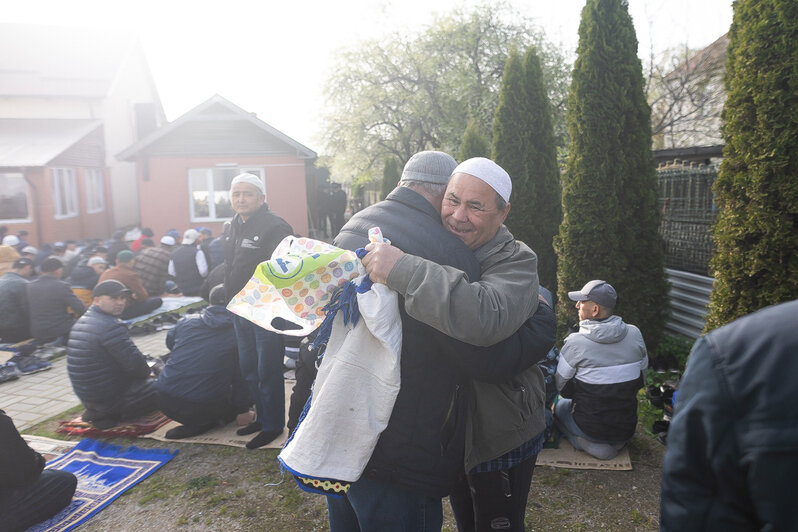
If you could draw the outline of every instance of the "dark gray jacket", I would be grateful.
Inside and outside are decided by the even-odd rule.
[[[86,311],[85,305],[73,292],[69,285],[65,282],[49,275],[43,274],[26,285],[27,291],[29,314],[30,330],[36,342],[47,342],[68,334],[74,321],[68,312],[71,308],[75,314],[80,315]]]
[[[67,369],[75,393],[86,407],[95,408],[104,411],[114,411],[113,406],[132,383],[149,377],[150,369],[142,354],[133,342],[125,325],[120,319],[104,312],[93,304],[89,309],[74,325],[68,342]]]
[[[798,500],[795,484],[798,474],[798,410],[796,403],[798,364],[798,300],[767,308],[715,330],[698,340],[694,346],[676,398],[675,414],[668,433],[667,448],[663,466],[661,498],[661,531],[687,531],[798,530]]]

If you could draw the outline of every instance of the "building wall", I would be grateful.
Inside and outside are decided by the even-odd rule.
[[[120,228],[140,224],[136,171],[136,164],[128,162],[118,161],[114,156],[137,141],[135,107],[137,103],[160,102],[143,55],[139,47],[131,47],[117,72],[117,76],[112,82],[106,98],[103,102],[102,109],[106,133],[106,164],[109,168],[113,194],[114,228]],[[155,107],[157,111],[156,125],[161,127],[166,121],[159,103]]]
[[[267,199],[270,209],[287,221],[297,233],[306,236],[308,232],[304,161],[294,156],[251,157],[152,157],[138,165],[138,182],[141,225],[152,228],[157,239],[172,227],[181,232],[189,228],[201,225],[212,230],[215,237],[222,233],[224,222],[195,222],[190,220],[190,203],[188,191],[188,170],[194,168],[211,168],[221,164],[234,164],[240,166],[265,167]]]

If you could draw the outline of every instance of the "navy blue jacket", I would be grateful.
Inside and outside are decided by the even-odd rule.
[[[158,391],[169,397],[174,397],[190,402],[200,403],[222,401],[232,398],[232,403],[239,413],[248,410],[249,400],[246,384],[240,373],[236,340],[231,313],[223,306],[213,305],[206,308],[199,315],[188,315],[180,320],[167,334],[166,343],[171,352],[156,384]]]
[[[194,296],[199,295],[204,279],[200,273],[196,261],[198,248],[192,244],[183,244],[173,251],[171,255],[171,259],[174,264],[175,275],[175,279],[178,286],[183,295],[188,296]]]
[[[668,433],[667,450],[663,465],[661,499],[661,531],[690,531],[798,530],[798,498],[795,485],[798,474],[798,408],[796,401],[798,362],[798,300],[766,308],[717,329],[698,340],[694,346],[678,391],[674,416]]]
[[[402,320],[401,386],[387,427],[380,437],[373,454],[364,472],[364,476],[379,479],[434,497],[442,497],[448,494],[458,474],[463,471],[465,423],[466,419],[465,383],[469,375],[478,376],[498,382],[509,378],[536,360],[521,362],[524,336],[515,335],[496,347],[477,348],[452,339],[437,330],[409,317],[401,301],[399,306]],[[367,230],[378,225],[385,237],[402,250],[462,270],[474,281],[479,279],[480,267],[471,250],[441,225],[439,214],[423,196],[405,187],[397,187],[384,201],[360,211],[349,220],[334,241],[335,245],[350,250],[368,244]]]
[[[86,407],[99,409],[103,411],[113,411],[113,406],[124,391],[133,383],[149,377],[150,369],[142,354],[133,342],[124,323],[119,319],[102,311],[98,306],[92,305],[89,309],[73,326],[68,342],[67,369],[75,393]]]

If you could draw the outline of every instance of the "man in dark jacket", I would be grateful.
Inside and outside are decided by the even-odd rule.
[[[275,248],[285,237],[294,234],[291,226],[281,218],[270,211],[266,203],[265,186],[262,180],[253,174],[245,173],[235,177],[231,183],[230,195],[232,206],[237,214],[224,228],[225,272],[224,286],[228,298],[235,296],[247,283],[260,263],[270,258]],[[257,421],[239,430],[239,436],[259,432],[246,446],[251,449],[266,445],[282,433],[285,425],[285,401],[283,372],[284,344],[281,336],[261,328],[248,320],[235,315],[234,320],[241,371],[248,384],[257,411]]]
[[[63,346],[74,322],[73,314],[78,316],[84,313],[86,309],[85,305],[74,293],[68,283],[61,280],[63,265],[59,259],[51,257],[44,260],[40,269],[41,275],[27,285],[27,299],[29,307],[29,316],[30,330],[37,344],[52,343]]]
[[[668,432],[667,451],[663,462],[660,528],[664,531],[751,530],[798,530],[798,517],[795,481],[798,476],[798,410],[795,405],[798,346],[798,299],[767,308],[732,322],[701,337],[694,345],[676,397],[675,413]]]
[[[208,275],[209,270],[206,255],[197,245],[200,233],[193,229],[189,229],[185,232],[180,246],[172,252],[168,268],[168,274],[174,278],[183,295],[188,296],[196,296],[200,293],[204,278]]]
[[[400,303],[402,326],[401,385],[388,426],[382,434],[361,478],[353,484],[343,498],[327,497],[331,530],[379,530],[386,529],[427,530],[440,529],[442,521],[442,498],[449,493],[463,467],[466,410],[467,404],[463,395],[468,377],[485,377],[511,358],[503,348],[475,348],[452,339],[431,327],[411,318]],[[458,163],[443,152],[422,152],[413,156],[405,166],[399,186],[384,201],[359,212],[348,221],[333,243],[351,250],[368,244],[367,231],[376,225],[394,245],[402,250],[463,271],[473,282],[479,279],[480,266],[470,249],[458,238],[441,225],[439,209],[449,176]],[[515,367],[505,373],[497,372],[494,378],[500,383],[520,370]]]
[[[52,517],[70,503],[77,485],[77,478],[70,472],[55,470],[43,470],[46,461],[41,455],[29,447],[17,430],[12,420],[0,409],[0,488],[0,529],[11,532],[20,531]]]
[[[118,317],[124,311],[130,291],[118,280],[108,280],[97,284],[93,291],[93,305],[74,325],[68,343],[67,369],[74,391],[86,409],[82,418],[98,428],[110,428],[122,419],[133,419],[156,409],[158,405],[154,378],[150,379],[150,369],[145,358],[133,342],[125,325]]]
[[[33,271],[33,263],[31,259],[25,258],[20,258],[13,263],[11,271],[0,277],[0,339],[7,342],[19,342],[30,338],[27,304],[26,286]]]
[[[181,319],[167,334],[166,343],[170,351],[165,367],[160,372],[156,386],[158,390],[160,410],[170,418],[183,424],[168,431],[165,436],[170,439],[181,439],[201,434],[217,426],[227,424],[239,414],[246,418],[251,403],[246,384],[240,373],[232,314],[223,306],[228,302],[222,285],[211,290],[210,305],[199,314],[189,315]]]

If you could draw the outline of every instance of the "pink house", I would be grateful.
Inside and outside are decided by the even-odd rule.
[[[239,173],[248,172],[259,176],[264,180],[269,208],[285,219],[298,234],[308,235],[306,177],[316,158],[316,153],[220,96],[216,95],[174,121],[153,132],[117,155],[118,160],[136,162],[141,226],[151,227],[158,238],[172,227],[182,233],[186,228],[208,227],[216,237],[221,233],[224,223],[233,216],[229,198],[230,181]]]

